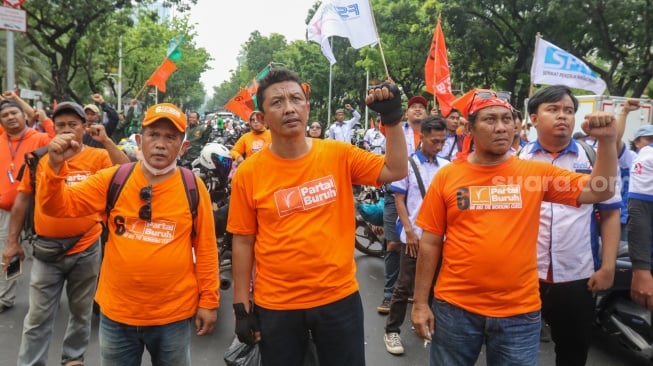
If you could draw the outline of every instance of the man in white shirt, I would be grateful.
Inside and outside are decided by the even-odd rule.
[[[351,143],[351,130],[354,125],[359,121],[361,117],[360,113],[349,104],[345,104],[345,109],[350,110],[352,114],[352,118],[348,120],[345,120],[345,110],[341,109],[336,110],[335,115],[336,120],[330,127],[327,135],[329,139],[337,140],[349,143]]]

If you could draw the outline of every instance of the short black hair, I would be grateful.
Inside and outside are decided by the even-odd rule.
[[[0,101],[0,111],[8,107],[15,107],[19,109],[22,113],[24,113],[23,108],[16,102],[12,100],[8,99],[3,99],[5,100]]]
[[[454,112],[459,114],[460,117],[463,114],[460,111],[454,108],[452,108],[449,112],[445,118],[447,118],[452,114],[450,113],[454,113]]]
[[[543,89],[541,89],[530,97],[528,102],[527,109],[529,114],[536,114],[539,107],[542,103],[554,103],[560,101],[567,95],[571,98],[574,106],[574,112],[577,112],[579,103],[569,87],[562,85],[554,85]]]
[[[264,93],[267,88],[274,84],[287,81],[296,83],[301,87],[302,91],[307,98],[306,92],[302,86],[302,82],[298,75],[294,72],[285,68],[272,68],[259,82],[258,90],[256,94],[258,110],[264,112],[263,106],[264,100]]]
[[[425,135],[433,131],[445,131],[447,127],[446,128],[446,123],[444,119],[440,116],[428,116],[423,119],[421,123],[420,132]]]

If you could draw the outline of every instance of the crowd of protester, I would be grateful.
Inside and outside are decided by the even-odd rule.
[[[421,95],[404,97],[391,79],[368,90],[365,103],[375,116],[357,138],[361,113],[349,103],[336,110],[334,122],[309,121],[310,103],[298,74],[278,67],[259,80],[256,110],[250,114],[247,129],[230,148],[235,163],[227,228],[233,235],[232,265],[237,339],[258,346],[264,365],[302,365],[308,349],[314,349],[321,365],[365,365],[364,312],[353,259],[355,230],[353,185],[384,186],[384,267],[383,296],[376,312],[388,316],[381,340],[390,354],[404,354],[401,327],[412,301],[411,319],[416,335],[430,342],[430,365],[474,365],[484,344],[488,364],[536,365],[543,325],[550,327],[558,365],[586,364],[594,312],[593,294],[613,286],[618,241],[628,238],[633,264],[632,299],[653,310],[653,277],[650,270],[653,211],[653,126],[641,125],[629,146],[622,140],[628,114],[640,107],[636,100],[626,100],[619,113],[595,112],[577,122],[578,101],[569,88],[555,84],[530,96],[525,117],[499,93],[484,89],[444,113]],[[29,309],[23,324],[17,365],[45,364],[61,293],[67,292],[69,317],[60,360],[64,366],[84,365],[94,301],[100,305],[100,344],[102,365],[139,364],[145,348],[156,365],[191,365],[190,334],[211,335],[220,303],[215,226],[209,193],[198,177],[188,178],[180,162],[192,162],[215,136],[240,127],[217,116],[203,121],[198,111],[186,112],[167,102],[144,109],[137,100],[130,101],[126,114],[115,110],[97,93],[85,107],[73,102],[60,102],[52,111],[35,109],[10,90],[0,99],[0,170],[7,171],[0,184],[0,247],[4,272],[12,258],[33,256],[29,286]],[[0,313],[10,311],[16,300],[16,280],[0,279]],[[26,242],[20,235],[32,214],[37,240]],[[44,151],[30,173],[25,159],[36,149]],[[538,134],[529,142],[525,131],[532,126]],[[54,244],[67,248],[53,258]],[[193,193],[200,205],[192,206]]]

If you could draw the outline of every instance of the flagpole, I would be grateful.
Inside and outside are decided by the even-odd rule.
[[[328,127],[331,123],[331,110],[332,88],[332,81],[333,67],[333,63],[332,65],[330,61],[329,74],[328,95],[328,107],[327,114],[328,112],[327,121],[324,127]],[[333,39],[331,36],[330,41],[330,46],[332,50],[333,48]]]
[[[537,56],[536,54],[537,50],[538,39],[541,38],[541,33],[539,32],[536,33],[535,41],[535,45],[533,55],[533,59],[535,60]],[[529,94],[529,98],[531,97],[534,91],[534,85],[532,81],[532,74],[530,78]]]
[[[368,0],[368,2],[372,19],[376,34],[378,38],[378,44],[380,52],[382,58],[382,62],[385,70],[386,75],[386,79],[390,78],[390,76],[385,58],[382,46],[380,37],[378,31],[373,10],[371,3],[370,4]]]
[[[368,116],[369,112],[367,106],[365,106],[365,128],[367,131],[369,124]],[[370,73],[369,70],[370,69],[366,70],[366,88],[369,88],[369,77]]]
[[[433,98],[434,102],[433,106],[436,108],[438,107],[437,98],[436,91],[435,93],[435,88],[437,84],[437,74],[436,72],[439,58],[437,53],[439,49],[438,46],[439,37],[436,37],[434,54],[433,71],[433,77],[432,84],[434,89]],[[434,31],[435,32],[437,32],[437,27],[439,23],[441,27],[441,14],[438,14],[438,18],[436,23],[436,27]]]

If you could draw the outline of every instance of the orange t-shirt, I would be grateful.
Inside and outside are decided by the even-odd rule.
[[[261,150],[266,145],[270,144],[271,140],[271,135],[269,130],[266,130],[260,134],[256,134],[251,131],[246,133],[240,137],[233,147],[231,151],[232,158],[235,160],[242,156],[246,158],[250,157],[255,153]]]
[[[24,162],[24,157],[26,153],[33,151],[48,144],[50,139],[46,134],[38,132],[28,127],[22,137],[16,137],[10,138],[7,132],[0,134],[0,209],[10,211],[14,203],[17,193],[19,182],[17,178],[20,169]],[[9,170],[13,179],[13,184],[9,177]]]
[[[36,232],[40,235],[48,237],[61,238],[72,237],[84,233],[86,234],[66,254],[70,255],[82,252],[91,246],[99,237],[102,231],[102,216],[97,212],[88,215],[76,217],[69,217],[49,216],[43,213],[42,206],[37,194],[35,202],[34,223]],[[71,186],[83,181],[100,170],[113,166],[106,150],[85,146],[82,151],[68,160],[68,169],[65,181],[66,185]],[[45,154],[39,161],[36,172],[36,187],[37,193],[41,188],[42,183],[41,178],[48,163],[48,154]],[[32,194],[30,174],[26,173],[17,190],[28,194]]]
[[[198,212],[195,222],[196,236],[191,240],[192,218],[180,171],[152,187],[151,222],[141,220],[137,212],[146,202],[140,199],[140,190],[149,184],[142,171],[141,164],[138,163],[125,183],[108,221],[109,231],[96,295],[96,299],[105,315],[114,321],[135,326],[161,325],[189,318],[197,312],[198,306],[207,309],[217,309],[219,304],[218,258],[211,200],[203,183],[198,182],[199,199]],[[45,188],[36,192],[43,205],[43,209],[47,214],[67,217],[102,212],[106,209],[106,199],[110,181],[118,167],[106,169],[73,186],[64,187],[63,179],[67,174],[66,163],[58,176],[48,167],[42,181]]]
[[[256,235],[254,247],[256,267],[254,298],[256,304],[265,308],[277,310],[305,309],[332,303],[352,294],[359,289],[355,276],[354,247],[355,230],[354,205],[352,184],[377,185],[377,179],[384,164],[384,158],[349,144],[337,141],[313,139],[310,151],[301,158],[289,160],[279,158],[267,147],[246,160],[237,170],[233,179],[227,230],[233,234]]]
[[[577,206],[577,199],[588,178],[586,174],[579,174],[548,164],[517,159],[514,155],[507,161],[495,166],[481,166],[471,164],[465,160],[457,160],[439,170],[428,189],[416,223],[426,231],[445,236],[442,257],[442,265],[434,292],[436,297],[473,313],[493,317],[506,317],[539,310],[541,306],[538,288],[538,276],[536,264],[536,245],[541,202],[546,201]]]

